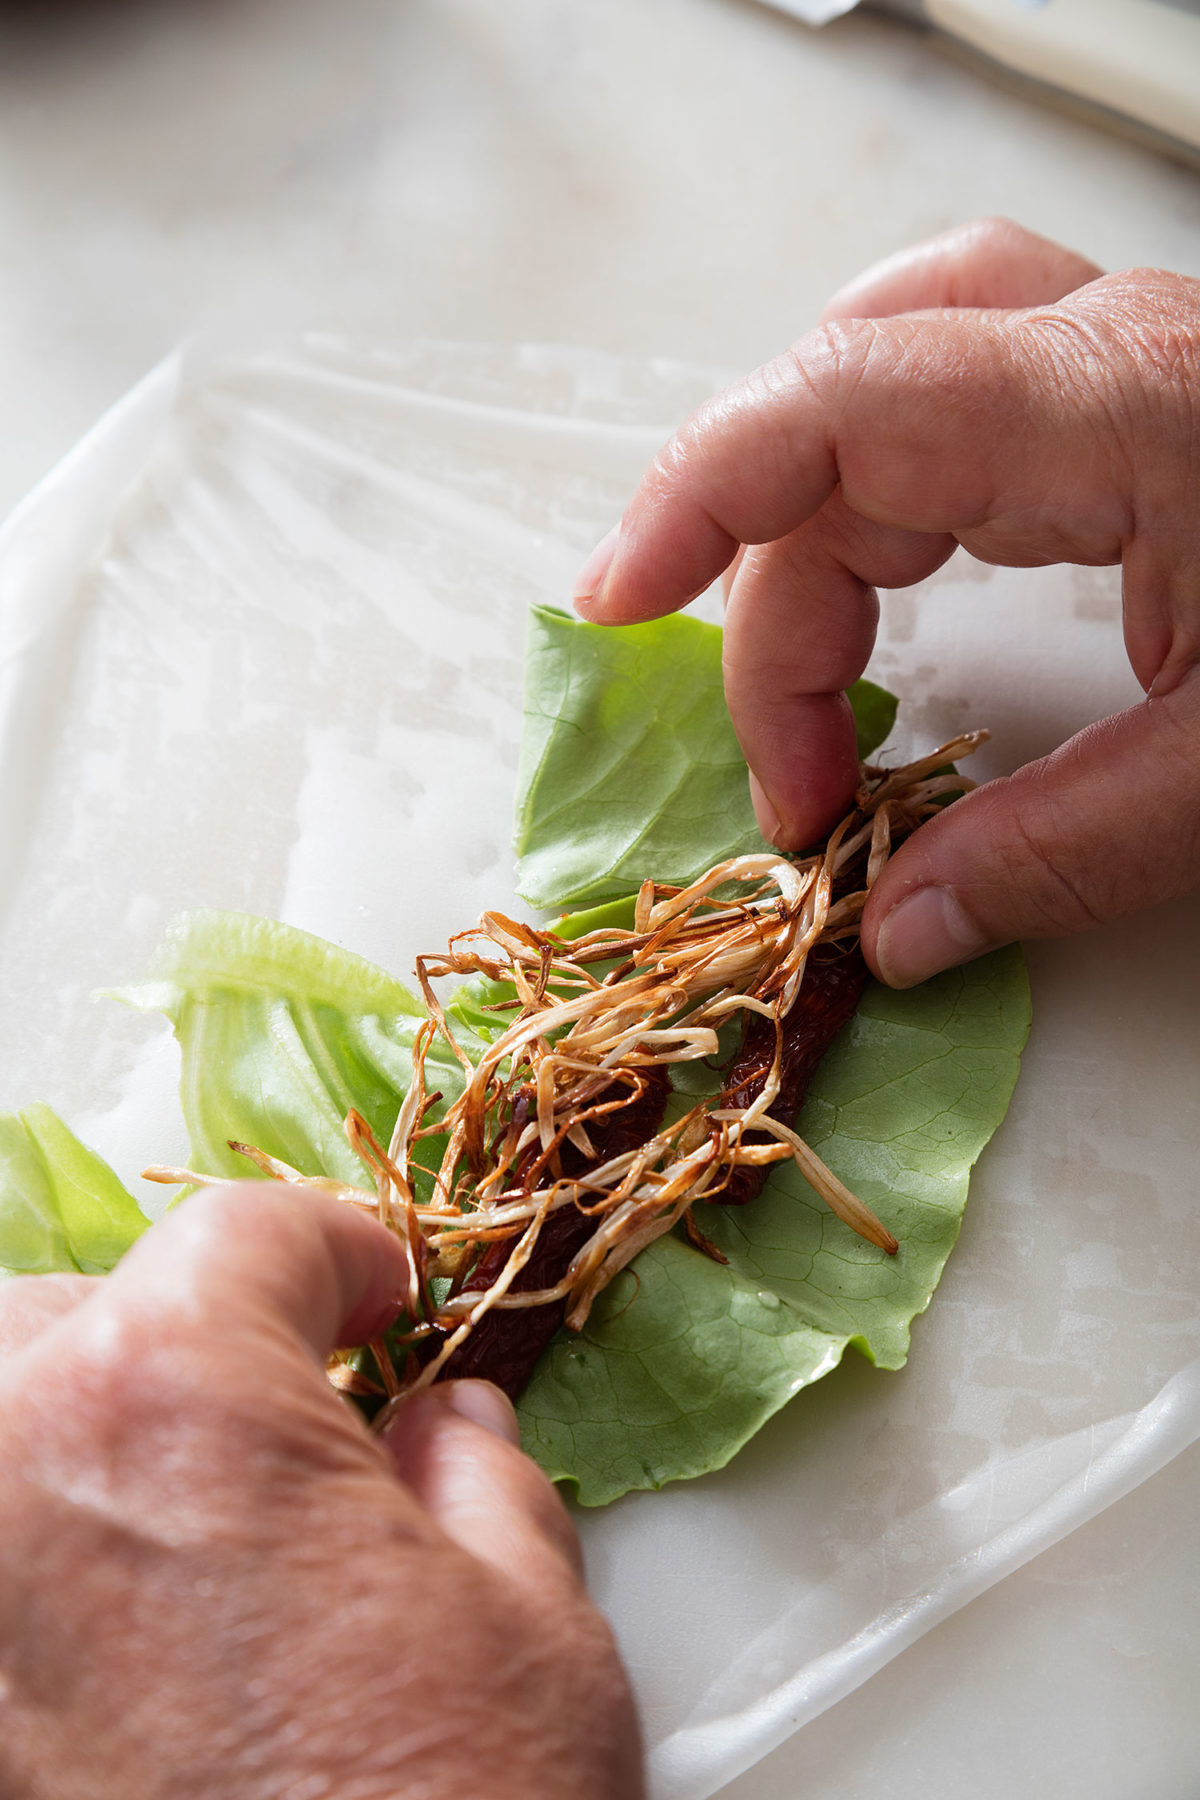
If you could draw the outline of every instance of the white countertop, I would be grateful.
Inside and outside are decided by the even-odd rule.
[[[1151,262],[1200,273],[1200,176],[1137,146],[988,85],[900,25],[857,14],[818,34],[745,0],[363,0],[333,8],[313,0],[128,3],[39,9],[36,19],[0,21],[0,361],[7,427],[0,438],[0,510],[15,502],[113,399],[177,341],[196,332],[322,326],[369,335],[552,341],[743,367],[767,357],[806,327],[828,292],[874,256],[974,215],[1002,211],[1113,266]],[[1200,1607],[1194,1449],[1099,1518],[945,1622],[725,1791],[730,1800],[939,1800],[967,1789],[978,1800],[1024,1791],[1034,1800],[1183,1800],[1196,1792],[1194,1704]]]
[[[974,215],[1002,211],[1113,266],[1148,262],[1195,269],[1200,258],[1200,182],[1194,172],[982,82],[903,26],[859,13],[816,33],[748,0],[367,0],[332,8],[316,0],[113,0],[3,12],[0,27],[0,369],[6,424],[0,451],[0,506],[11,504],[106,406],[184,335],[234,319],[285,326],[328,324],[373,335],[556,341],[750,367],[797,336],[834,286],[879,254]]]

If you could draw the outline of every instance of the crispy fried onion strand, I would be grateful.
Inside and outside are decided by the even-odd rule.
[[[644,1069],[715,1056],[720,1025],[747,1010],[781,1022],[796,999],[814,945],[857,939],[861,911],[892,847],[954,794],[976,785],[946,767],[976,749],[988,734],[973,731],[898,771],[863,767],[854,806],[819,854],[800,861],[772,852],[728,858],[682,890],[646,882],[637,897],[633,930],[601,929],[570,941],[490,911],[439,954],[418,958],[415,972],[430,1014],[413,1042],[413,1079],[385,1150],[356,1111],[344,1123],[349,1141],[373,1177],[374,1191],[302,1172],[250,1145],[230,1143],[268,1176],[327,1192],[374,1215],[402,1241],[407,1261],[405,1345],[442,1333],[437,1353],[397,1374],[385,1345],[372,1345],[382,1387],[338,1352],[329,1377],[341,1391],[394,1396],[430,1384],[488,1310],[566,1303],[566,1325],[581,1330],[597,1296],[644,1247],[685,1219],[696,1201],[717,1199],[737,1166],[794,1160],[811,1187],[852,1231],[892,1254],[897,1241],[789,1127],[768,1116],[780,1086],[782,1033],[761,1090],[746,1107],[699,1103],[634,1149],[601,1159],[589,1133],[645,1090]],[[482,975],[516,992],[494,1010],[512,1017],[491,1043],[470,1052],[459,1043],[432,984],[441,977]],[[548,1217],[572,1207],[594,1220],[594,1230],[554,1286],[513,1293]],[[461,1065],[464,1090],[439,1116],[426,1082],[426,1056],[439,1038]],[[498,1239],[514,1245],[493,1282],[483,1291],[462,1287],[484,1251]],[[446,1139],[428,1197],[419,1198],[414,1180],[423,1139]],[[226,1181],[184,1169],[153,1167],[146,1177],[172,1183]],[[865,858],[863,885],[834,899],[835,882]],[[569,1141],[586,1161],[583,1173],[563,1174],[560,1149]]]

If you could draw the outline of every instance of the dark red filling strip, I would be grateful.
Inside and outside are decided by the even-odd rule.
[[[859,950],[832,945],[810,955],[800,992],[783,1025],[781,1089],[769,1112],[791,1127],[822,1057],[857,1005],[868,973]],[[437,1380],[466,1377],[488,1378],[516,1401],[545,1349],[564,1321],[566,1300],[540,1306],[488,1311],[440,1371]],[[660,1125],[671,1085],[665,1069],[655,1066],[643,1071],[645,1087],[633,1100],[587,1126],[600,1162],[645,1144]],[[595,1229],[595,1221],[571,1206],[553,1213],[544,1225],[529,1261],[514,1279],[510,1291],[520,1293],[555,1286]],[[775,1027],[758,1014],[747,1014],[742,1042],[721,1095],[723,1105],[745,1107],[760,1093],[775,1053]],[[474,1293],[490,1288],[505,1265],[517,1239],[513,1237],[491,1243],[462,1289]],[[771,1169],[765,1166],[735,1168],[725,1189],[714,1199],[723,1204],[744,1204],[758,1196]],[[584,1172],[589,1162],[568,1142],[561,1149],[561,1173],[569,1177]],[[439,1330],[422,1341],[422,1361],[434,1355],[447,1335]],[[618,1100],[624,1090],[616,1083],[600,1100]],[[748,1133],[747,1142],[772,1142],[768,1133]]]
[[[436,1379],[475,1377],[491,1380],[516,1401],[546,1347],[564,1322],[566,1299],[540,1306],[492,1310],[485,1314],[460,1348],[447,1361]],[[671,1085],[665,1069],[657,1066],[642,1070],[644,1089],[626,1104],[587,1126],[600,1163],[639,1147],[654,1135],[662,1119]],[[596,1221],[571,1205],[552,1213],[543,1226],[528,1262],[514,1278],[509,1292],[528,1292],[556,1285],[595,1229]],[[505,1265],[517,1239],[509,1238],[491,1243],[461,1291],[476,1292],[490,1288]],[[569,1141],[560,1152],[561,1173],[569,1178],[584,1173],[590,1163]],[[599,1104],[619,1100],[628,1089],[616,1083],[599,1097]],[[424,1341],[432,1355],[445,1339],[440,1331]]]
[[[780,1090],[767,1111],[772,1118],[793,1127],[813,1078],[827,1049],[855,1012],[869,972],[857,944],[847,949],[839,945],[817,948],[809,957],[798,998],[783,1023]],[[775,1055],[776,1034],[773,1022],[758,1014],[747,1013],[741,1048],[733,1062],[720,1100],[723,1106],[745,1108],[761,1093]],[[757,1197],[771,1172],[771,1165],[743,1165],[733,1169],[726,1187],[716,1198],[717,1203],[743,1205]],[[746,1144],[773,1142],[769,1133],[750,1131],[743,1134]]]

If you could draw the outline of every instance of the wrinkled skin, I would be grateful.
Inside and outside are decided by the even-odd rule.
[[[610,1633],[582,1587],[577,1538],[551,1484],[516,1447],[513,1409],[490,1383],[457,1382],[408,1402],[382,1443],[329,1388],[321,1365],[334,1343],[362,1341],[393,1318],[402,1269],[395,1241],[375,1223],[334,1202],[259,1182],[196,1197],[138,1243],[112,1278],[28,1277],[0,1285],[0,1791],[10,1800],[456,1800],[640,1800],[638,1725]]]
[[[588,619],[613,624],[653,618],[682,606],[730,570],[724,670],[730,713],[750,766],[756,810],[765,835],[791,850],[817,840],[847,807],[854,780],[854,730],[842,690],[862,672],[875,642],[878,586],[904,587],[932,574],[960,544],[985,563],[1122,565],[1126,651],[1146,701],[1083,731],[1050,756],[978,790],[925,827],[888,862],[863,916],[863,948],[875,973],[899,987],[1013,939],[1069,934],[1200,883],[1200,282],[1154,269],[1112,274],[1001,219],[962,228],[877,266],[834,297],[820,326],[778,359],[711,400],[661,451],[622,520],[580,573],[576,604]]]

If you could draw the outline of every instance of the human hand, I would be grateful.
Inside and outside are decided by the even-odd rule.
[[[583,1589],[576,1536],[552,1485],[517,1448],[512,1407],[488,1382],[448,1383],[409,1400],[381,1440],[328,1387],[322,1363],[335,1343],[364,1341],[391,1322],[404,1273],[401,1251],[389,1233],[341,1204],[262,1182],[194,1196],[135,1246],[111,1278],[21,1277],[0,1290],[0,1790],[7,1800],[418,1800],[557,1800],[637,1800],[642,1792],[637,1723],[610,1632]]]
[[[1081,258],[1003,221],[983,221],[880,264],[834,298],[821,325],[780,358],[714,398],[663,448],[623,518],[580,573],[576,603],[584,616],[609,625],[651,619],[688,603],[744,551],[731,586],[725,629],[725,683],[731,715],[751,770],[756,812],[765,835],[791,850],[815,841],[847,809],[856,776],[853,723],[842,690],[862,672],[875,641],[876,586],[903,587],[927,577],[960,545],[985,562],[1024,567],[1061,562],[1123,565],[1125,648],[1147,700],[1082,732],[1050,756],[977,790],[924,826],[885,866],[863,914],[863,948],[876,974],[900,987],[1015,938],[1062,935],[1189,889],[1200,877],[1200,282],[1150,269],[1107,276]]]

